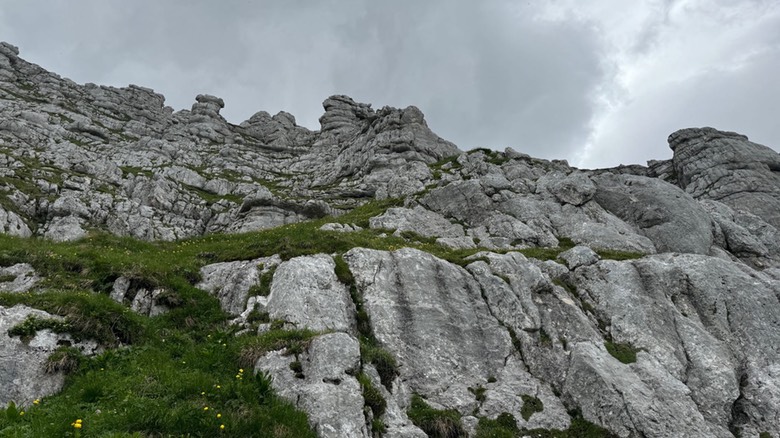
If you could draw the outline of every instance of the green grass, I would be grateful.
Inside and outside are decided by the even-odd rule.
[[[515,417],[511,414],[507,413],[502,413],[494,420],[486,418],[480,418],[477,427],[476,438],[514,438],[520,436],[520,431],[517,426]]]
[[[374,418],[378,419],[385,413],[387,405],[386,401],[379,390],[375,387],[373,385],[369,377],[365,373],[359,372],[356,377],[361,387],[362,393],[366,406],[368,406],[372,412]]]
[[[50,318],[42,318],[32,315],[27,317],[24,321],[16,325],[7,331],[9,336],[19,336],[25,342],[26,342],[33,338],[39,330],[48,329],[55,333],[64,333],[73,331],[74,328],[66,321]]]
[[[54,436],[73,436],[72,422],[83,419],[82,436],[199,436],[205,437],[220,436],[252,437],[257,436],[313,437],[305,415],[274,395],[267,376],[253,374],[251,368],[242,366],[242,360],[263,350],[282,348],[293,351],[314,334],[308,332],[276,330],[260,336],[235,336],[214,298],[204,294],[195,298],[183,293],[184,301],[193,300],[184,316],[175,309],[154,319],[138,316],[99,293],[52,291],[42,293],[0,294],[1,305],[26,304],[62,315],[82,336],[97,339],[108,345],[124,344],[125,348],[111,349],[96,357],[84,358],[73,348],[60,349],[48,359],[46,366],[50,372],[65,371],[69,373],[63,391],[27,408],[24,416],[0,416],[0,436],[23,437]],[[32,328],[49,324],[30,320]]]
[[[521,415],[525,421],[529,421],[532,415],[538,412],[543,412],[544,406],[541,400],[534,396],[524,394],[521,396],[523,401],[523,405],[521,409]]]
[[[250,296],[257,295],[264,296],[268,296],[271,291],[271,286],[273,278],[276,268],[276,266],[273,266],[261,275],[259,280],[257,284],[251,287],[248,294]]]
[[[628,364],[636,362],[636,354],[638,350],[634,349],[630,344],[622,343],[617,343],[610,341],[604,343],[607,350],[611,355],[624,364]]]
[[[426,433],[430,438],[451,438],[466,437],[467,435],[461,421],[461,416],[456,410],[437,410],[432,408],[425,402],[423,398],[416,394],[412,396],[411,404],[407,412],[408,417],[412,422]]]
[[[10,307],[19,303],[65,317],[63,322],[50,319],[29,318],[9,331],[10,335],[26,337],[32,337],[38,329],[48,328],[58,332],[69,332],[76,340],[93,339],[105,346],[112,347],[122,344],[130,344],[144,337],[146,328],[142,317],[134,313],[127,308],[115,302],[105,295],[83,292],[67,292],[50,291],[41,293],[0,293],[0,305]]]
[[[503,413],[494,420],[486,418],[480,418],[477,427],[475,438],[517,438],[521,437],[536,438],[613,438],[617,436],[607,430],[586,420],[578,413],[574,413],[572,417],[570,426],[567,430],[549,429],[519,429],[513,416],[507,413]]]

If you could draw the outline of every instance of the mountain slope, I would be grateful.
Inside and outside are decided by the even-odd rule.
[[[64,414],[78,398],[85,434],[125,431],[172,434],[254,436],[258,428],[280,430],[268,436],[301,436],[301,422],[288,403],[307,413],[309,425],[318,436],[647,436],[780,436],[780,155],[742,135],[705,128],[684,129],[669,136],[673,159],[611,169],[581,170],[562,162],[536,159],[510,149],[463,151],[431,132],[418,108],[374,110],[343,95],[326,99],[319,132],[298,127],[292,114],[259,112],[238,126],[221,118],[222,99],[200,94],[190,111],[172,112],[160,95],[141,87],[116,88],[76,84],[24,61],[12,45],[0,44],[0,232],[0,311],[4,315],[0,343],[0,402],[28,406],[28,415],[0,415],[0,430],[13,436],[72,429]],[[226,383],[240,366],[254,386],[233,382],[230,396],[213,396],[204,376]],[[176,407],[169,416],[156,416],[159,400],[141,388],[152,380]],[[218,402],[225,424],[185,413]],[[186,392],[148,364],[167,370],[180,365]],[[89,384],[107,369],[114,373],[100,392],[87,397]],[[111,421],[96,411],[132,412]],[[64,355],[82,364],[57,367]],[[58,392],[37,406],[32,400]]]

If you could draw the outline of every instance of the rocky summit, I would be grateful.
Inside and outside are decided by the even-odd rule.
[[[674,157],[642,165],[583,171],[562,160],[540,160],[511,149],[462,151],[430,130],[419,108],[374,108],[343,95],[326,98],[318,132],[297,125],[293,114],[259,112],[237,126],[220,116],[223,100],[198,94],[190,110],[173,111],[155,91],[134,85],[124,88],[75,83],[19,58],[18,48],[2,42],[0,58],[0,408],[0,436],[181,436],[462,437],[780,437],[780,154],[739,134],[708,128],[681,129],[667,138]]]

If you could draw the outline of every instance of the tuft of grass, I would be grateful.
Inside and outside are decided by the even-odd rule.
[[[83,356],[77,348],[63,346],[54,351],[47,359],[44,365],[45,372],[51,374],[61,372],[68,374],[78,370],[83,360]]]
[[[612,260],[621,261],[638,259],[644,257],[646,254],[638,252],[625,251],[602,249],[596,249],[595,251],[602,259],[607,260]]]
[[[270,295],[271,290],[271,286],[276,268],[274,265],[261,275],[259,280],[257,284],[251,287],[248,292],[248,295],[251,296],[255,295],[266,296]]]
[[[30,315],[22,322],[14,326],[8,330],[8,336],[19,336],[23,342],[29,342],[36,334],[40,330],[48,329],[55,333],[65,333],[73,330],[70,324],[66,321],[58,319],[48,318],[41,318],[34,315]]]
[[[469,387],[468,390],[474,395],[477,402],[482,403],[485,401],[486,397],[486,388],[485,388],[481,386],[474,387],[476,388]]]
[[[303,367],[301,362],[296,360],[296,361],[290,363],[289,368],[295,373],[295,377],[299,379],[304,379],[305,377],[304,373],[303,372]]]
[[[480,418],[475,436],[477,438],[593,438],[615,438],[616,436],[609,431],[584,419],[579,413],[575,413],[572,418],[569,428],[565,430],[551,429],[518,429],[515,419],[511,414],[503,413],[494,420],[484,418]]]
[[[480,418],[478,423],[475,438],[514,438],[520,436],[520,431],[517,425],[515,417],[511,414],[506,412],[501,414],[494,420],[486,418]]]
[[[636,354],[638,350],[634,349],[630,344],[624,343],[617,343],[610,341],[606,341],[604,344],[607,350],[611,355],[624,364],[628,364],[636,362]]]
[[[239,355],[239,362],[241,366],[248,368],[253,367],[259,358],[269,351],[284,350],[286,355],[297,355],[303,353],[307,348],[313,338],[320,333],[306,329],[290,330],[272,327],[272,329],[259,335],[245,338],[242,342]]]
[[[31,317],[11,329],[13,335],[32,337],[36,331],[46,328],[59,332],[67,332],[77,340],[92,339],[107,347],[113,347],[124,344],[130,344],[145,337],[144,323],[141,317],[104,295],[85,292],[72,293],[54,292],[46,292],[35,294],[0,293],[0,305],[10,307],[20,303],[65,317],[64,321]]]
[[[371,410],[375,419],[379,418],[385,413],[387,405],[386,401],[379,390],[375,387],[373,385],[369,377],[365,374],[361,372],[356,377],[360,385],[365,403]]]
[[[544,329],[543,327],[539,329],[539,342],[541,346],[546,347],[552,347],[553,343],[552,344],[552,339],[549,335]]]
[[[414,424],[425,432],[430,438],[456,438],[468,436],[461,422],[461,415],[455,410],[437,410],[430,407],[418,394],[412,396],[411,404],[407,412],[408,417]]]
[[[0,275],[0,283],[5,283],[12,282],[16,280],[17,276],[8,274],[9,275]]]
[[[371,343],[361,336],[361,343],[360,350],[363,361],[373,364],[376,368],[382,384],[389,390],[392,388],[392,382],[398,374],[397,370],[398,366],[396,360],[392,354],[378,346]]]
[[[529,420],[533,414],[538,412],[542,412],[544,407],[542,401],[538,398],[534,396],[523,394],[521,396],[523,401],[523,405],[521,409],[521,415],[525,421],[529,421]]]

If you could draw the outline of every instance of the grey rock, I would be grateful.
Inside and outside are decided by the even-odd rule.
[[[40,279],[40,278],[32,266],[26,263],[21,263],[6,267],[0,267],[0,277],[14,277],[13,280],[0,282],[0,291],[5,292],[25,292],[31,290]]]
[[[735,256],[759,269],[776,264],[780,254],[780,232],[774,227],[759,217],[748,212],[736,212],[725,204],[710,200],[703,200],[699,203],[710,213],[713,221],[713,229],[714,243]]]
[[[282,260],[277,256],[244,261],[228,262],[212,264],[202,267],[200,271],[203,280],[195,286],[204,290],[217,297],[224,311],[233,316],[243,313],[247,308],[247,303],[252,287],[259,283],[260,276],[279,264]]]
[[[712,128],[690,128],[674,132],[668,137],[669,146],[674,152],[673,162],[678,182],[683,189],[697,199],[702,198],[719,201],[737,210],[742,210],[751,212],[776,228],[780,227],[780,155],[768,147],[748,141],[746,136],[731,132],[718,131]]]
[[[356,331],[355,310],[347,286],[339,282],[334,270],[335,264],[331,256],[321,255],[296,257],[279,265],[275,273],[266,309],[272,319],[283,320],[297,327],[320,331],[325,330],[343,331],[352,333]]]
[[[32,234],[31,230],[21,217],[12,211],[7,211],[0,205],[0,232],[14,236],[21,237],[30,237]]]
[[[492,318],[480,292],[480,288],[467,271],[423,252],[408,248],[390,252],[356,248],[350,251],[344,256],[364,297],[365,307],[371,318],[374,333],[379,342],[401,363],[399,379],[413,391],[434,402],[469,413],[477,406],[474,396],[467,388],[486,382],[489,376],[496,376],[511,351],[511,343],[507,331]]]
[[[493,204],[489,197],[485,194],[478,180],[457,181],[434,190],[420,200],[421,204],[431,210],[442,214],[446,217],[451,217],[469,223],[476,223],[485,219],[493,208]]]
[[[75,216],[66,216],[64,217],[57,217],[48,223],[43,234],[43,236],[56,242],[71,241],[80,239],[86,236],[87,234],[83,227],[83,220]]]
[[[646,236],[652,240],[657,250],[661,252],[679,252],[707,254],[712,243],[712,237],[709,216],[692,197],[678,188],[660,180],[631,175],[622,175],[604,174],[593,178],[598,188],[594,199],[603,207],[625,221],[634,225]]]
[[[487,383],[484,403],[480,406],[479,415],[494,419],[501,414],[507,412],[514,413],[518,428],[533,429],[553,429],[564,430],[569,428],[570,424],[569,416],[564,406],[548,385],[541,382],[529,373],[520,359],[513,355],[508,358],[505,366],[495,383]],[[524,404],[523,395],[534,397],[542,402],[543,410],[539,412],[534,412],[528,420],[517,414],[521,412]]]
[[[158,299],[165,291],[162,289],[155,289],[150,291],[146,289],[138,289],[130,304],[130,309],[135,312],[142,315],[152,317],[166,313],[168,311],[167,307],[158,303]]]
[[[45,368],[45,360],[63,343],[68,343],[81,351],[84,355],[91,355],[100,351],[94,342],[86,341],[77,343],[67,334],[56,334],[48,330],[41,330],[27,343],[16,337],[10,337],[7,331],[31,316],[47,319],[60,319],[60,317],[22,305],[17,305],[9,308],[0,306],[0,387],[4,388],[0,393],[0,405],[4,406],[12,401],[21,406],[30,406],[33,400],[54,394],[59,391],[64,383],[65,375],[61,372],[48,373]]]
[[[411,231],[424,237],[446,237],[455,238],[464,236],[463,227],[458,224],[454,224],[439,214],[430,211],[422,207],[418,206],[412,209],[404,208],[390,208],[384,214],[370,218],[369,223],[371,228],[376,229],[385,229],[401,231]]]
[[[727,428],[717,428],[708,424],[697,411],[687,395],[685,386],[681,384],[669,385],[667,380],[659,382],[662,386],[654,387],[645,383],[634,373],[607,353],[603,347],[588,343],[578,343],[573,348],[567,381],[563,389],[565,397],[580,405],[585,418],[602,424],[622,438],[639,434],[649,437],[685,436],[694,437],[726,437],[731,436]],[[655,394],[661,390],[670,398],[659,399]]]
[[[320,227],[320,230],[325,231],[346,232],[350,232],[359,231],[363,229],[357,225],[351,224],[327,223]]]
[[[467,236],[462,237],[444,237],[436,239],[436,243],[451,249],[472,249],[477,247],[477,246],[472,238]]]
[[[779,307],[768,303],[777,301],[778,285],[749,269],[743,270],[736,264],[716,258],[691,254],[681,255],[667,254],[647,257],[631,262],[604,261],[575,270],[575,281],[579,298],[593,304],[598,319],[607,322],[607,328],[615,342],[624,342],[644,351],[638,354],[637,363],[628,367],[647,388],[654,388],[652,395],[640,386],[631,391],[636,407],[625,407],[633,422],[618,420],[609,428],[617,431],[631,424],[642,429],[647,436],[663,436],[673,430],[687,430],[693,426],[714,436],[724,435],[725,431],[734,428],[755,436],[760,430],[775,434],[778,415],[775,377],[770,377],[778,361],[778,349],[768,346],[780,320]],[[594,372],[601,373],[608,361],[596,358],[603,355],[591,346],[583,350],[582,369],[591,368],[584,380],[597,382]],[[570,400],[592,399],[593,385],[579,383]],[[608,387],[627,388],[639,383],[632,377],[624,376],[634,382],[612,383]],[[670,403],[673,398],[675,406],[673,414],[657,406]],[[670,415],[691,422],[674,426]],[[600,377],[624,374],[612,369]],[[655,430],[655,423],[667,425],[671,429]],[[570,371],[568,383],[575,383]],[[592,414],[603,418],[604,411]],[[685,382],[685,388],[673,389]],[[617,390],[625,396],[630,391]]]
[[[360,349],[358,341],[350,335],[343,333],[331,333],[314,338],[309,347],[300,359],[303,378],[296,377],[290,366],[296,357],[284,355],[280,352],[271,352],[259,359],[255,367],[255,372],[269,373],[272,377],[272,384],[281,396],[291,401],[308,414],[310,423],[320,437],[336,438],[347,437],[370,437],[363,414],[364,403],[360,385],[353,375],[360,366]]]
[[[121,276],[115,280],[112,286],[112,290],[110,294],[111,299],[119,303],[123,303],[131,284],[131,282],[129,278]]]
[[[573,248],[565,251],[558,255],[558,258],[563,261],[570,270],[573,270],[579,267],[591,265],[599,261],[599,256],[590,248],[583,246],[576,246]]]
[[[567,203],[575,206],[579,206],[591,200],[596,192],[596,186],[585,173],[578,172],[574,172],[568,175],[564,176],[559,175],[543,187],[552,194],[556,199],[562,203]]]

